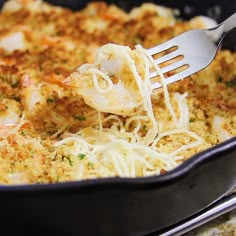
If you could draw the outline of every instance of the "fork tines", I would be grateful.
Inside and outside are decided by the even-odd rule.
[[[183,54],[178,46],[173,44],[172,40],[171,40],[159,45],[155,47],[148,49],[148,54],[149,52],[151,56],[155,57],[156,55],[166,53],[165,55],[161,56],[158,58],[154,58],[155,62],[160,68],[162,73],[165,74],[169,72],[170,72],[174,73],[176,69],[176,73],[172,75],[168,76],[168,75],[164,77],[167,77],[165,81],[167,84],[172,83],[183,78],[189,76],[190,72],[186,70],[189,66],[189,65],[185,59]],[[151,79],[158,76],[158,71],[154,71],[149,74],[150,79]],[[152,85],[154,89],[158,88],[162,86],[160,82],[156,82]]]

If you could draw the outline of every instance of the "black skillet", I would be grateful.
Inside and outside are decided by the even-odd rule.
[[[13,235],[48,235],[55,236],[106,235],[110,236],[145,235],[155,232],[159,235],[158,231],[193,215],[211,204],[226,194],[236,183],[236,137],[215,147],[196,155],[176,169],[166,174],[154,177],[130,179],[120,178],[112,178],[55,184],[20,186],[0,186],[0,235],[4,236]],[[210,15],[221,21],[236,11],[236,1],[199,1],[162,0],[154,2],[181,9],[182,15],[186,18],[201,14]],[[58,0],[51,0],[51,2],[77,10],[85,6],[88,1]],[[138,6],[142,1],[130,1],[120,0],[115,3],[127,10],[134,6]],[[235,30],[228,38],[224,46],[235,50]]]

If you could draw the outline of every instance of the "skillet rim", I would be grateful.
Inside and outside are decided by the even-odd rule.
[[[196,154],[186,161],[177,167],[170,171],[166,173],[159,175],[146,177],[126,178],[114,177],[91,179],[85,180],[54,183],[31,184],[13,185],[0,185],[0,193],[16,193],[23,192],[32,193],[47,192],[51,191],[55,192],[63,192],[83,190],[89,190],[93,189],[93,191],[108,187],[111,189],[151,189],[166,186],[174,183],[185,177],[193,171],[199,167],[207,163],[214,161],[214,159],[222,158],[226,155],[233,153],[236,155],[236,136],[228,140]]]

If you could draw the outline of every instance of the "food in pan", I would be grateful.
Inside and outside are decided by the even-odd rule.
[[[0,18],[0,184],[49,183],[115,176],[124,177],[138,177],[162,174],[173,169],[195,154],[234,136],[236,132],[236,101],[234,96],[236,87],[236,54],[226,50],[220,51],[212,64],[205,70],[167,87],[163,82],[163,88],[152,91],[148,77],[150,70],[158,70],[144,48],[150,48],[191,28],[204,28],[215,23],[208,18],[197,17],[189,21],[180,21],[177,11],[152,4],[144,4],[127,13],[115,6],[101,2],[91,3],[85,8],[78,12],[50,5],[38,0],[10,0],[4,4]]]

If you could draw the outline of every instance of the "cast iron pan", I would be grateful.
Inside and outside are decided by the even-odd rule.
[[[236,137],[194,156],[176,169],[166,174],[154,177],[130,179],[126,178],[112,178],[55,184],[15,186],[0,186],[0,231],[2,236],[15,235],[37,235],[78,236],[82,235],[135,236],[145,235],[155,232],[158,236],[158,231],[182,220],[196,213],[219,199],[236,185]],[[160,1],[156,2],[180,8],[189,18],[194,14],[205,14],[210,12],[214,15],[214,6],[221,6],[223,10],[220,15],[215,15],[220,21],[236,11],[236,1],[206,1],[202,2],[198,1]],[[86,1],[52,1],[52,2],[76,9],[83,7]],[[116,1],[119,5],[127,9],[135,5],[139,5],[141,1]],[[183,11],[186,4],[192,5],[192,12]],[[228,45],[233,49],[236,41]]]

